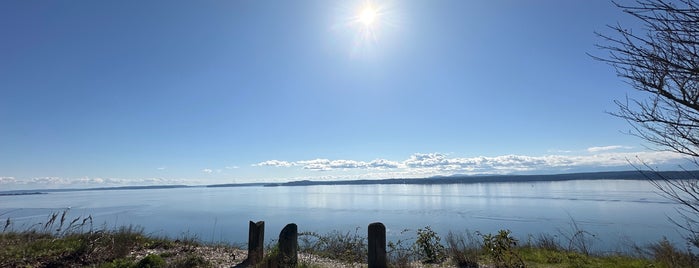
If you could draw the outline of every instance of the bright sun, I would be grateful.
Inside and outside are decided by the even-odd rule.
[[[342,13],[338,17],[338,21],[342,24],[338,25],[354,32],[354,46],[353,51],[365,50],[372,49],[378,45],[380,40],[386,29],[395,27],[397,25],[395,19],[396,19],[394,7],[387,5],[387,2],[383,0],[354,0],[352,4],[343,7],[339,9]]]
[[[365,27],[369,27],[373,25],[375,23],[378,14],[376,9],[370,5],[366,5],[360,12],[358,19]]]

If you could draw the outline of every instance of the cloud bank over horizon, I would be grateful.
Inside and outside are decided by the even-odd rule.
[[[608,152],[615,150],[632,148],[621,146],[607,146],[603,147],[591,147],[585,150],[591,154],[576,155],[554,154],[539,156],[531,156],[511,154],[491,157],[486,156],[470,157],[452,157],[448,154],[440,153],[414,153],[407,159],[399,162],[385,159],[375,159],[371,161],[364,161],[341,159],[332,160],[328,159],[318,159],[294,161],[276,160],[269,160],[253,164],[254,167],[300,168],[306,170],[324,171],[347,170],[357,169],[364,170],[375,170],[398,169],[418,171],[441,172],[451,173],[456,172],[469,175],[482,174],[511,174],[519,172],[546,171],[563,171],[581,168],[590,168],[593,172],[595,167],[627,167],[645,165],[657,165],[678,163],[685,159],[684,156],[673,152],[659,151],[623,152]]]
[[[292,161],[275,159],[263,161],[246,166],[224,167],[223,169],[236,172],[221,174],[222,169],[206,168],[198,171],[206,176],[187,178],[159,178],[155,177],[126,179],[122,178],[94,177],[67,178],[51,176],[28,178],[20,178],[13,176],[0,176],[0,184],[6,189],[30,188],[35,189],[45,188],[96,187],[132,185],[155,185],[176,184],[197,185],[227,183],[258,182],[279,182],[299,180],[337,180],[360,179],[413,178],[437,176],[462,175],[548,174],[578,172],[589,172],[615,170],[626,170],[645,165],[652,168],[669,169],[676,169],[681,165],[689,164],[685,156],[676,153],[664,151],[632,151],[632,147],[612,145],[606,146],[591,147],[581,151],[533,156],[512,154],[496,156],[460,157],[445,153],[415,153],[401,161],[379,158],[370,161],[347,159],[329,159],[321,158]],[[248,174],[255,174],[255,176],[235,175],[239,170],[247,170]],[[214,179],[211,175],[220,175]]]

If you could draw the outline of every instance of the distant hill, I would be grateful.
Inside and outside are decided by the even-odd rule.
[[[29,195],[33,195],[48,194],[44,192],[28,191],[19,191],[13,192],[7,191],[9,192],[0,192],[0,196],[12,196]]]
[[[646,176],[658,176],[650,171],[615,171],[609,172],[574,173],[564,174],[536,175],[481,175],[471,176],[467,175],[439,176],[426,178],[408,179],[404,178],[390,179],[366,180],[319,181],[312,181],[308,180],[268,184],[264,186],[300,186],[323,185],[358,185],[381,184],[457,184],[474,183],[517,182],[558,181],[583,180],[645,180],[650,179]],[[665,177],[675,179],[684,179],[699,178],[699,170],[697,171],[666,171],[657,173]]]
[[[220,184],[206,185],[205,187],[213,188],[220,187],[241,187],[260,186],[265,186],[269,184],[270,183],[230,183],[228,184]]]
[[[149,186],[130,186],[108,187],[84,188],[76,188],[54,189],[30,190],[22,190],[0,191],[0,196],[20,195],[24,195],[45,194],[55,192],[64,192],[87,191],[92,191],[115,190],[131,190],[154,189],[161,189],[184,188],[193,187],[195,186],[179,185],[151,185]]]

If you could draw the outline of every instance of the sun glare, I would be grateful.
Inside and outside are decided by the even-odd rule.
[[[363,8],[362,9],[358,17],[359,22],[361,22],[365,27],[369,27],[373,25],[375,23],[378,14],[376,9],[373,7],[369,5],[368,5]]]
[[[396,22],[396,12],[395,7],[391,5],[392,2],[388,0],[356,0],[352,3],[346,4],[337,9],[340,12],[337,17],[337,23],[334,28],[342,29],[353,34],[353,40],[352,54],[373,52],[371,51],[377,51],[380,41],[385,35],[389,29],[393,29],[398,25]]]
[[[358,26],[358,30],[362,40],[362,42],[374,42],[377,38],[377,34],[380,30],[383,18],[379,8],[375,4],[371,2],[365,2],[357,11],[354,16],[353,22]]]

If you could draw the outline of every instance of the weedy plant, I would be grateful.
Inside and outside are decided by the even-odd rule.
[[[149,254],[138,262],[135,267],[138,268],[158,268],[167,266],[165,261],[161,256],[153,254]]]
[[[338,231],[333,231],[322,235],[314,232],[303,232],[299,233],[299,251],[349,263],[365,262],[367,257],[367,245],[366,238],[358,234],[360,228],[356,228],[354,233],[350,232],[343,233]]]
[[[99,264],[111,265],[115,267],[124,267],[129,262],[123,259],[135,248],[156,244],[168,243],[163,239],[148,238],[141,228],[130,226],[122,227],[115,230],[102,229],[98,230],[93,230],[93,221],[92,216],[69,219],[68,210],[62,212],[55,212],[49,215],[46,221],[32,225],[22,232],[15,232],[5,227],[0,239],[0,266],[18,267],[40,263],[50,267],[59,265],[64,266],[93,266]],[[5,226],[11,225],[11,221],[7,218]]]
[[[3,233],[6,232],[11,225],[12,223],[10,218],[8,217],[6,220],[5,224],[2,231]]]
[[[399,239],[395,241],[388,241],[387,246],[387,253],[388,263],[390,267],[410,267],[411,262],[415,261],[414,250],[413,246],[414,242],[410,243],[411,239]],[[401,236],[410,231],[409,229],[405,229],[400,232]]]
[[[447,248],[447,254],[458,267],[469,268],[475,268],[479,267],[478,261],[481,254],[481,245],[472,233],[467,231],[466,235],[459,233],[454,233],[450,231],[446,238]]]
[[[559,251],[562,249],[558,240],[557,236],[553,236],[549,234],[539,234],[535,242],[531,246],[539,248],[546,250],[555,251]]]
[[[699,267],[699,256],[691,252],[691,247],[688,246],[686,251],[683,251],[677,248],[673,245],[665,238],[664,239],[656,243],[651,244],[648,248],[649,250],[649,255],[658,262],[663,265],[669,267]]]
[[[566,232],[564,231],[560,231],[561,236],[568,240],[568,244],[567,251],[575,251],[589,256],[591,253],[592,246],[595,239],[597,239],[596,235],[585,230],[580,227],[575,220],[571,216],[571,230]]]

